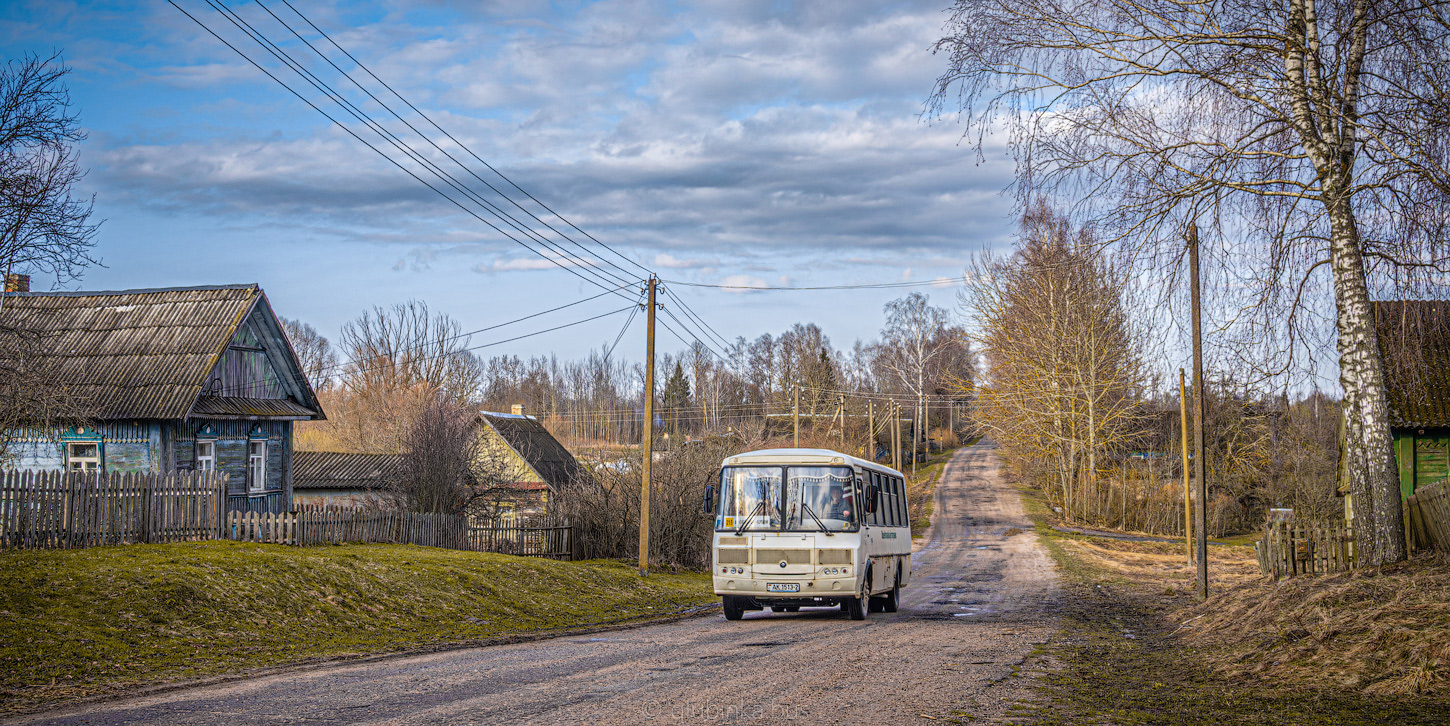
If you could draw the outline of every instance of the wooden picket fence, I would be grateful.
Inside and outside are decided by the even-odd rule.
[[[468,533],[471,549],[505,554],[562,559],[574,559],[573,527],[550,522],[532,523],[475,523],[469,526]]]
[[[1275,577],[1309,573],[1344,571],[1357,565],[1353,529],[1342,525],[1295,526],[1283,523],[1271,523],[1255,546],[1261,572]],[[1450,554],[1450,491],[1444,483],[1420,488],[1405,501],[1403,511],[1408,549],[1412,552],[1435,551]]]
[[[466,518],[461,516],[419,513],[381,509],[308,509],[285,513],[264,513],[235,511],[228,514],[225,536],[233,540],[305,546],[350,543],[376,543],[409,544],[465,550],[471,549]]]
[[[1442,553],[1450,553],[1450,491],[1445,483],[1420,488],[1408,499],[1405,506],[1405,522],[1408,545],[1412,551],[1436,550]]]
[[[101,473],[0,470],[0,546],[11,548],[74,548],[113,544],[156,543],[214,539],[219,538],[225,513],[227,476],[211,472],[133,473]]]
[[[1356,562],[1354,534],[1352,528],[1342,525],[1298,525],[1282,522],[1269,524],[1262,538],[1254,546],[1259,565],[1263,573],[1275,577],[1302,574],[1346,571],[1354,567]]]

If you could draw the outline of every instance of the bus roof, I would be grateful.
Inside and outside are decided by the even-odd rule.
[[[722,466],[761,464],[789,464],[793,463],[813,465],[849,464],[859,467],[869,468],[907,478],[903,474],[888,466],[862,459],[833,450],[813,448],[779,448],[744,452],[727,458],[722,462]]]

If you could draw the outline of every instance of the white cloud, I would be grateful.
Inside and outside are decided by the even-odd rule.
[[[719,261],[712,259],[684,259],[678,258],[668,253],[660,253],[653,258],[651,266],[656,268],[671,269],[707,269],[719,266]]]

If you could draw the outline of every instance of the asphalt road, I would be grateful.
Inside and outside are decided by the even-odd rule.
[[[777,723],[793,721],[899,724],[971,716],[978,720],[1000,716],[1025,688],[1012,669],[1055,630],[1052,608],[1057,581],[1050,561],[1030,531],[1016,494],[1000,482],[991,448],[982,444],[958,451],[937,490],[935,531],[929,544],[914,555],[914,577],[897,614],[870,613],[866,622],[852,622],[836,609],[808,609],[796,614],[757,612],[730,623],[721,614],[636,629],[307,670],[35,715],[24,722],[52,724],[268,724]]]

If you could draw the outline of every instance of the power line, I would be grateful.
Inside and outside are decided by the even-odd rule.
[[[682,281],[667,280],[666,283],[671,284],[707,288],[743,290],[776,291],[806,291],[867,289],[878,288],[885,289],[930,286],[938,286],[942,284],[943,280],[884,283],[826,286],[802,286],[798,287],[782,286],[753,286],[698,283]],[[953,279],[952,286],[957,283]]]
[[[626,280],[616,273],[630,274],[608,259],[590,260],[591,250],[530,211],[512,197],[477,174],[368,89],[262,2],[257,5],[315,54],[424,141],[494,193],[584,253],[579,265],[570,265],[572,254],[542,233],[485,198],[387,128],[304,65],[221,0],[205,0],[209,6],[269,54],[336,105],[414,163],[518,233],[537,242],[552,254],[546,254],[485,218],[443,190],[418,175],[314,103],[173,0],[169,3],[260,71],[364,145],[455,206],[507,238],[579,278],[608,290],[608,286]],[[400,101],[482,165],[558,219],[625,262],[647,273],[652,271],[584,231],[499,171],[386,83],[290,3],[282,0],[293,13]],[[728,348],[730,344],[676,294],[670,293],[690,323],[669,314],[694,342],[702,345],[728,366],[729,359],[693,332],[692,327]],[[684,343],[690,343],[679,331],[669,328]]]
[[[622,286],[589,297],[525,316],[478,329],[450,336],[438,342],[444,343],[463,338],[479,333],[486,332],[518,323],[591,301],[623,289]],[[334,370],[356,362],[350,359],[346,361],[322,368],[322,371]]]
[[[330,59],[289,24],[274,13],[260,0],[253,1],[325,62],[400,122],[474,178],[546,228],[568,241],[587,255],[593,253],[585,247],[524,207],[506,193],[484,179],[421,131]],[[284,4],[340,51],[438,130],[494,173],[544,208],[549,209],[527,192],[506,177],[420,111],[390,86],[380,79],[293,6],[284,0]],[[627,276],[632,275],[613,263],[602,261]],[[618,256],[645,271],[649,271],[616,252]],[[610,251],[615,251],[601,242],[595,241]],[[564,219],[550,210],[557,218]]]
[[[391,360],[373,365],[359,364],[347,372],[356,373],[403,365],[409,365],[457,355],[464,352],[469,352],[505,344],[572,327],[604,318],[632,309],[638,309],[635,304],[580,320],[525,334],[493,342],[472,346],[428,356],[407,359],[403,361]]]
[[[616,256],[648,274],[652,274],[652,271],[617,251],[612,247],[597,239],[551,208],[480,157],[468,147],[435,122],[431,117],[415,106],[388,84],[371,71],[366,65],[352,55],[286,0],[282,0],[283,3],[345,56],[436,129],[495,174],[554,216]]]
[[[456,206],[465,213],[482,222],[504,236],[553,264],[594,285],[604,287],[599,281],[582,275],[572,267],[538,250],[504,230],[418,175],[382,150],[378,148],[278,77],[232,43],[224,38],[204,22],[183,8],[174,0],[167,1],[175,7],[204,30],[263,73],[361,143],[432,191]],[[266,43],[256,38],[240,23],[211,0],[206,0],[208,6],[215,10],[265,50],[306,80],[306,76],[289,62],[268,49]],[[336,103],[338,102],[331,93],[309,80],[308,82]],[[549,249],[566,260],[571,256],[566,253],[552,248]],[[429,168],[430,173],[447,182],[440,173]]]
[[[622,327],[615,339],[606,352],[604,356],[604,362],[608,362],[613,352],[631,325],[640,310],[644,293],[641,294],[641,304],[636,305]]]

